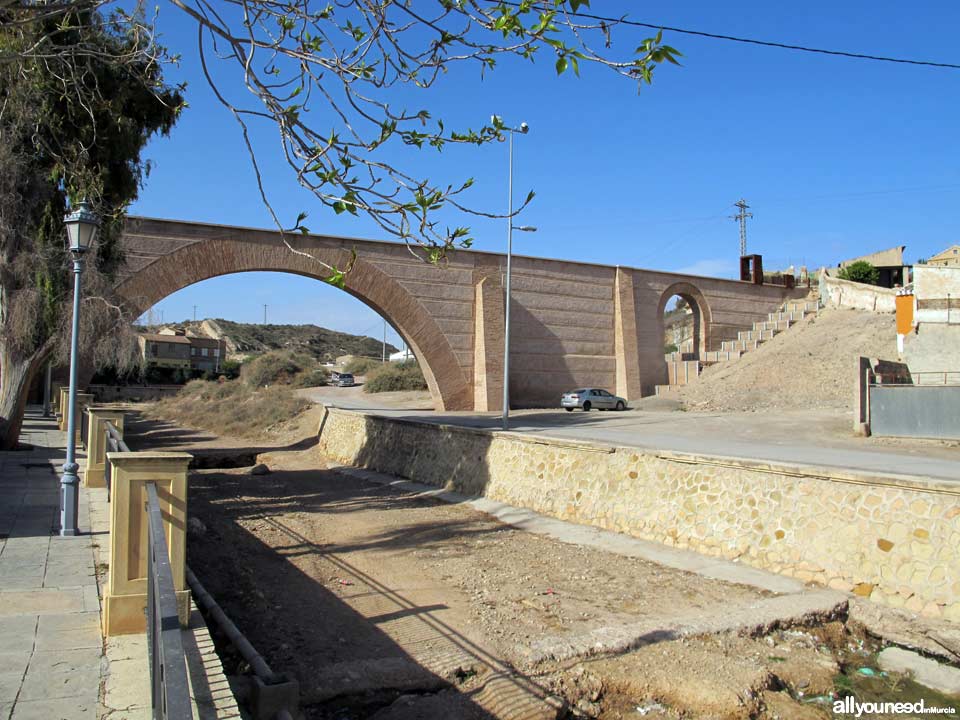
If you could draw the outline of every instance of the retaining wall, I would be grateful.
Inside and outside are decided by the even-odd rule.
[[[843,307],[870,311],[880,313],[895,313],[895,306],[896,290],[854,282],[832,277],[821,271],[819,282],[819,291],[822,304],[826,306]]]
[[[339,409],[326,410],[319,428],[319,452],[332,459],[468,494],[483,496],[559,518],[728,559],[739,558],[748,564],[872,598],[882,603],[960,622],[960,484],[925,482],[894,476],[875,477],[764,463],[555,440],[373,416]]]

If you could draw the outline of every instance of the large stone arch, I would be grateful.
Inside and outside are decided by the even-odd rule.
[[[664,333],[663,318],[666,306],[670,298],[676,295],[685,299],[693,310],[694,318],[694,353],[699,357],[700,353],[712,349],[710,333],[711,327],[711,312],[710,307],[704,295],[699,288],[689,282],[681,281],[669,285],[661,294],[657,307],[658,338],[662,338]]]
[[[122,280],[117,287],[119,293],[132,307],[137,316],[170,294],[203,280],[234,273],[254,271],[286,272],[322,280],[329,273],[315,258],[335,267],[346,267],[351,261],[351,253],[339,248],[320,247],[311,249],[312,257],[294,252],[281,243],[264,243],[225,238],[193,243],[164,254]],[[394,279],[359,256],[346,277],[345,290],[385,317],[410,346],[420,363],[437,410],[464,410],[473,408],[473,386],[466,378],[446,338],[437,323],[416,297]]]

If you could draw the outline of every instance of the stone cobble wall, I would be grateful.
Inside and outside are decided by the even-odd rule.
[[[751,462],[569,442],[378,417],[331,408],[321,422],[319,452],[335,461],[369,468],[471,495],[480,495],[559,518],[728,559],[738,558],[751,565],[851,592],[888,605],[960,622],[960,488],[946,483],[920,482],[892,477],[874,477]]]

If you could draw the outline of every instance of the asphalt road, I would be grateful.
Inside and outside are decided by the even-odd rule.
[[[851,414],[837,411],[814,411],[725,413],[631,410],[624,412],[567,412],[559,410],[512,410],[509,429],[518,433],[603,443],[646,449],[775,462],[944,481],[960,482],[960,443],[854,437]],[[367,395],[359,388],[313,388],[300,392],[315,402],[390,416],[479,428],[500,429],[501,419],[498,413],[433,412],[427,395],[414,393]]]

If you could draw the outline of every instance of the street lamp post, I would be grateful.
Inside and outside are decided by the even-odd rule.
[[[77,386],[78,346],[81,279],[83,264],[83,256],[95,239],[100,225],[99,219],[90,209],[85,199],[79,203],[75,210],[67,215],[64,220],[69,240],[69,248],[73,256],[74,289],[70,361],[66,460],[61,478],[61,505],[60,536],[77,536],[78,500],[78,465],[75,460],[76,450],[76,419],[75,415]]]
[[[510,407],[509,388],[509,377],[511,310],[512,252],[512,235],[514,230],[533,232],[536,228],[529,226],[513,226],[513,137],[515,133],[527,134],[529,130],[527,123],[521,123],[518,128],[503,127],[502,129],[509,133],[508,170],[508,229],[507,258],[505,288],[505,323],[504,346],[503,377],[502,429],[507,430],[509,426],[509,411]]]

